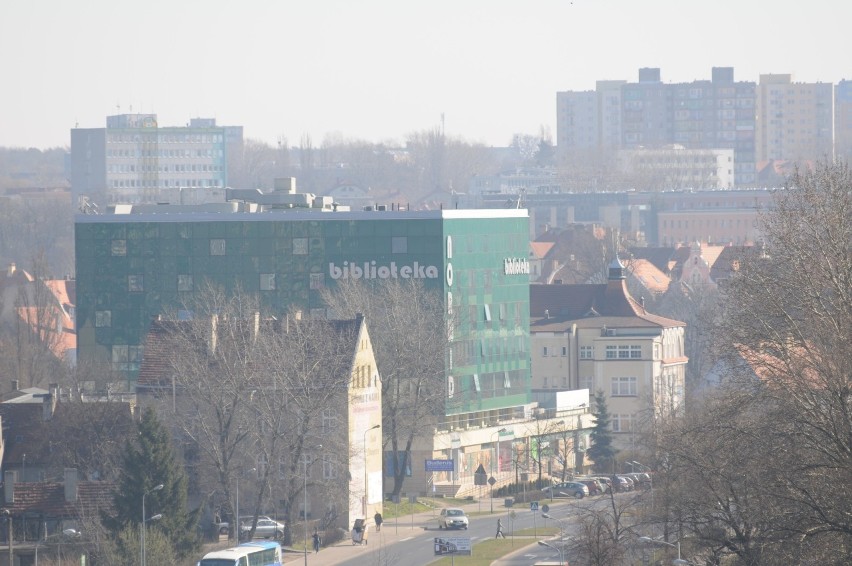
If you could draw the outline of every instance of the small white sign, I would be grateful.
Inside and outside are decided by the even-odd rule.
[[[454,554],[459,555],[471,555],[471,539],[466,537],[436,537],[434,540],[434,555],[441,555]]]

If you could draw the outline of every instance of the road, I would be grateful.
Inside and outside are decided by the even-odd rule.
[[[562,521],[563,528],[570,529],[572,515],[576,514],[577,506],[596,506],[606,504],[606,498],[589,498],[582,500],[558,499],[554,502],[541,501],[539,512],[531,512],[528,506],[515,505],[513,519],[506,508],[495,506],[493,516],[487,501],[482,502],[482,515],[478,503],[469,504],[464,507],[469,516],[470,525],[468,530],[440,531],[437,525],[437,513],[406,516],[384,522],[381,532],[369,531],[367,545],[353,545],[348,540],[308,556],[308,563],[312,566],[343,565],[350,566],[401,564],[408,566],[423,566],[436,560],[434,553],[434,538],[448,536],[466,537],[471,539],[471,546],[495,535],[497,519],[501,517],[507,538],[515,542],[520,552],[499,560],[500,566],[527,566],[541,560],[558,560],[559,556],[556,550],[537,545],[534,537],[513,537],[514,532],[533,528],[554,526],[554,520],[542,518],[541,514],[546,503],[549,507],[549,515]]]

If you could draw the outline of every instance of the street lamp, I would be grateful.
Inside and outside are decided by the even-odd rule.
[[[140,562],[141,566],[146,566],[146,529],[145,525],[146,521],[146,511],[145,500],[147,495],[155,491],[163,490],[164,486],[163,484],[159,484],[146,491],[143,491],[142,502],[142,520],[140,526]]]
[[[678,556],[677,559],[672,562],[672,564],[679,565],[685,565],[690,564],[690,562],[682,559],[681,556],[681,547],[679,539],[675,544],[659,539],[653,539],[647,536],[639,537],[639,541],[649,544],[660,544],[672,547],[677,549]]]
[[[491,433],[491,438],[492,440],[496,434],[498,436],[496,446],[496,455],[495,459],[497,460],[497,472],[499,475],[499,435],[507,431],[505,427]],[[490,511],[493,515],[493,484],[490,484],[491,488],[491,500]],[[491,469],[491,473],[492,479],[494,476],[494,463],[492,459]]]
[[[80,536],[80,533],[74,529],[69,528],[64,530],[60,533],[58,538],[57,553],[57,563],[61,566],[62,562],[62,550],[61,552],[62,538],[64,536],[71,537],[75,537]],[[36,566],[37,566],[38,562],[38,543],[35,550],[35,562]]]
[[[559,524],[560,528],[560,539],[564,539],[564,535],[565,531],[564,526],[564,521],[558,518],[552,516],[547,513],[542,513],[542,517],[546,519],[550,519],[555,521]]]
[[[364,506],[364,517],[366,522],[367,517],[369,500],[368,499],[368,477],[367,458],[366,437],[369,432],[376,429],[381,427],[380,423],[373,426],[365,430],[363,436],[364,464],[364,479],[365,483]]]
[[[304,502],[303,512],[304,528],[304,564],[307,566],[308,531],[307,506],[307,473],[309,465],[313,463],[315,460],[309,462],[308,455],[305,453],[304,464],[304,484],[303,488]],[[314,447],[315,450],[321,450],[323,445],[319,444]]]
[[[236,479],[235,510],[234,524],[235,526],[235,535],[238,544],[240,542],[241,534],[240,511],[239,496],[239,492],[240,480],[244,473],[239,471]],[[255,472],[257,468],[253,468],[247,471],[249,473]]]
[[[560,566],[564,564],[563,553],[563,551],[561,547],[557,547],[548,543],[544,541],[537,541],[540,546],[548,547],[555,550],[559,553],[560,559]]]

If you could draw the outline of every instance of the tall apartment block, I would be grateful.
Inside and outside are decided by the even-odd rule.
[[[693,150],[734,150],[734,182],[739,187],[754,185],[761,164],[771,160],[810,161],[832,158],[836,131],[837,156],[852,155],[852,84],[844,80],[835,88],[826,83],[793,83],[791,75],[760,75],[760,82],[735,81],[732,67],[713,67],[711,79],[680,83],[663,83],[659,68],[640,68],[638,82],[599,81],[595,92],[557,92],[557,146],[564,153],[580,149],[597,148],[601,150],[659,150],[673,145]]]
[[[71,130],[71,177],[72,193],[77,200],[84,195],[100,205],[115,204],[155,203],[159,201],[164,190],[186,187],[197,188],[221,188],[227,185],[227,150],[242,145],[242,127],[217,126],[214,118],[194,118],[184,127],[160,127],[156,114],[122,114],[107,117],[106,128],[76,128]]]
[[[833,85],[828,83],[794,83],[790,74],[765,74],[760,76],[758,102],[757,161],[780,160],[806,161],[832,158],[833,152]]]
[[[852,81],[848,80],[841,80],[834,88],[834,101],[835,109],[834,122],[835,144],[835,158],[848,162],[852,161]]]

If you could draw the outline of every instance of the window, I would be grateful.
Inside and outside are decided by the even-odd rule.
[[[293,255],[308,255],[308,238],[293,238]]]
[[[332,480],[338,478],[338,466],[333,462],[328,461],[327,459],[322,459],[323,474],[323,478],[327,480]]]
[[[594,359],[594,346],[580,346],[580,359]]]
[[[629,414],[613,414],[611,422],[612,432],[631,432],[633,429],[633,416]]]
[[[333,432],[337,424],[337,415],[336,410],[330,409],[324,409],[322,413],[322,430],[323,434],[327,434]]]
[[[563,357],[567,356],[567,347],[563,346],[561,349],[561,356]]]
[[[485,306],[484,304],[484,316],[486,321],[491,321],[490,305],[486,304]]]
[[[543,357],[547,357],[548,355],[548,347],[543,347]]]
[[[111,251],[111,256],[126,256],[126,250],[127,252],[126,244],[126,240],[122,239],[112,240]]]
[[[611,396],[637,396],[637,377],[613,377],[611,387]]]
[[[591,376],[584,376],[579,378],[579,389],[588,389],[589,391],[593,391],[594,385],[594,378]]]
[[[641,359],[642,355],[641,345],[606,345],[606,359]]]
[[[222,256],[226,255],[226,241],[223,239],[210,239],[210,255],[217,256]]]
[[[473,381],[474,389],[477,393],[481,391],[480,386],[479,374],[473,374]]]
[[[324,288],[324,273],[311,273],[310,278],[309,285],[310,289],[317,290]]]
[[[178,291],[193,291],[193,279],[192,275],[186,274],[179,274],[177,283]]]
[[[397,236],[391,238],[391,252],[394,254],[404,254],[408,252],[407,247],[407,237],[403,236]]]
[[[276,282],[275,277],[277,276],[273,273],[260,273],[260,291],[271,291],[276,289]]]
[[[120,345],[114,345],[112,348],[112,365],[114,370],[119,371],[133,371],[138,370],[142,355],[142,349],[140,346]]]
[[[111,312],[112,311],[108,310],[95,311],[95,327],[111,327]]]
[[[140,292],[144,291],[144,281],[142,275],[128,275],[128,292]]]

